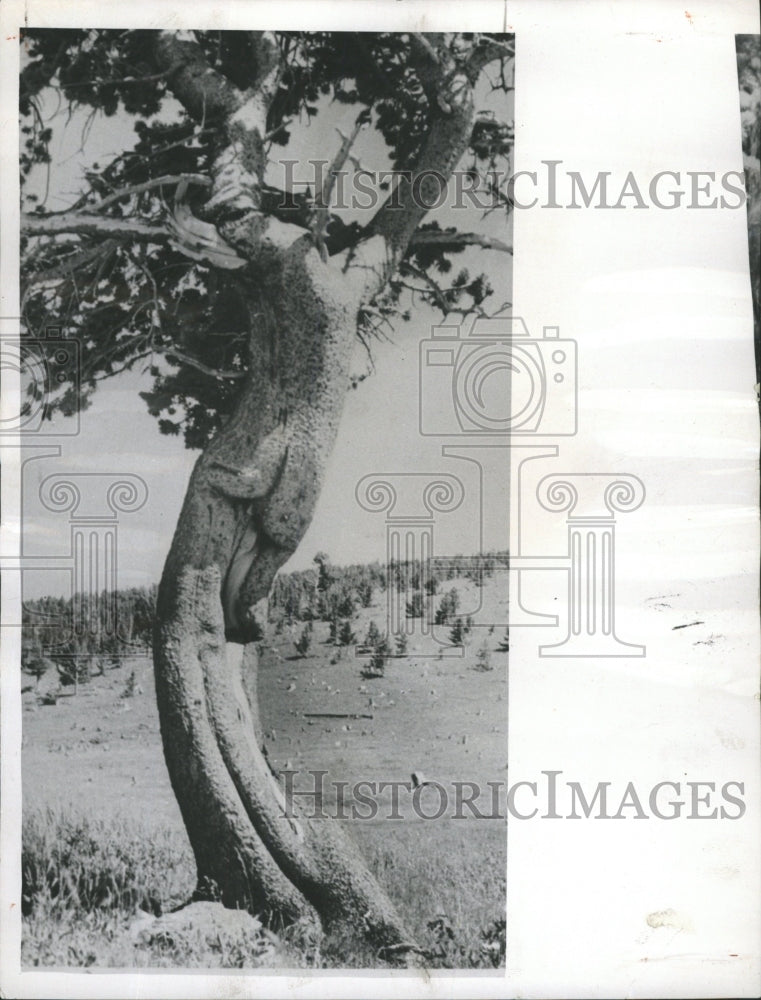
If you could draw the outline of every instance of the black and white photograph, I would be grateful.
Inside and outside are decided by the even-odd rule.
[[[20,997],[222,996],[754,997],[761,986],[759,502],[761,39],[757,3],[514,2],[243,2],[181,10],[167,0],[132,6],[4,2],[1,29],[0,289],[2,518],[2,763],[0,905],[3,996]]]

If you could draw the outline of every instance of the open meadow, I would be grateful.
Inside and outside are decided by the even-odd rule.
[[[450,648],[440,658],[421,636],[410,635],[405,655],[388,655],[381,671],[368,670],[369,658],[356,655],[356,645],[336,646],[330,639],[330,622],[314,621],[308,649],[301,655],[296,648],[305,626],[300,622],[269,627],[262,641],[259,686],[267,758],[274,772],[292,771],[295,789],[309,790],[322,781],[324,813],[335,817],[337,806],[333,783],[345,782],[343,797],[343,821],[433,966],[494,968],[504,963],[506,832],[503,798],[495,811],[486,783],[507,780],[507,651],[499,651],[505,629],[466,631],[463,656]],[[24,911],[23,956],[24,965],[126,967],[155,965],[213,967],[379,965],[376,954],[347,953],[340,940],[327,937],[321,944],[289,943],[235,926],[200,941],[169,933],[150,934],[153,919],[189,901],[195,887],[193,859],[163,759],[150,656],[123,660],[55,699],[41,696],[55,685],[48,676],[24,693],[23,730]],[[461,578],[445,585],[458,591],[463,612],[493,603],[494,621],[500,621],[499,573],[482,587]],[[372,622],[384,628],[386,595],[380,590],[370,606],[357,608],[350,628],[360,643]],[[475,810],[494,819],[476,819],[467,804],[455,802],[457,782],[474,782],[484,791]],[[376,783],[371,807],[353,798],[356,783]],[[312,809],[313,799],[304,798],[302,808]],[[312,769],[328,773],[315,779]]]

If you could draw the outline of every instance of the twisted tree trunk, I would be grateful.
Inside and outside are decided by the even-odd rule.
[[[267,596],[276,571],[295,549],[311,519],[340,418],[348,379],[348,365],[355,334],[359,287],[326,265],[307,236],[296,241],[277,263],[251,281],[252,367],[234,416],[196,463],[160,586],[155,647],[155,671],[163,743],[170,775],[195,854],[201,890],[218,892],[224,903],[266,914],[277,923],[320,918],[327,923],[359,917],[377,945],[392,945],[411,940],[388,901],[337,824],[286,819],[282,794],[262,754],[255,695],[244,679],[255,667],[257,626],[252,608]],[[243,644],[241,656],[232,643]]]
[[[359,308],[382,288],[400,261],[426,211],[426,182],[413,171],[395,193],[395,205],[380,208],[358,244],[328,256],[319,225],[310,233],[273,220],[263,211],[264,136],[268,101],[277,80],[277,49],[266,34],[253,39],[259,85],[244,94],[210,68],[192,40],[161,32],[155,50],[157,69],[170,71],[171,90],[190,112],[217,121],[224,140],[211,172],[212,191],[204,213],[217,227],[202,222],[185,237],[188,212],[175,213],[179,245],[193,256],[210,248],[217,266],[236,267],[250,317],[250,371],[233,416],[195,465],[159,590],[154,650],[156,683],[165,757],[196,859],[200,891],[216,891],[229,906],[244,906],[277,922],[344,923],[399,955],[412,941],[390,903],[336,823],[286,819],[282,796],[262,754],[255,693],[250,677],[255,671],[256,605],[266,598],[277,570],[295,550],[311,520],[343,408]],[[431,97],[430,129],[415,171],[449,176],[466,149],[474,121],[472,86],[483,65],[502,51],[491,43],[475,47],[468,62],[436,37],[411,43],[420,78]],[[431,178],[431,201],[440,193],[437,178]]]

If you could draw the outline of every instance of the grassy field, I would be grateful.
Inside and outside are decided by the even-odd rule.
[[[308,769],[328,770],[326,781],[408,782],[413,771],[441,784],[449,793],[448,807],[440,819],[423,819],[413,811],[409,794],[400,793],[398,820],[389,820],[391,791],[378,795],[378,815],[371,820],[347,820],[347,827],[434,966],[492,968],[504,960],[504,926],[506,833],[503,819],[477,820],[465,809],[454,819],[453,781],[498,782],[506,780],[507,714],[507,653],[495,651],[503,633],[474,630],[463,656],[436,656],[423,640],[411,637],[407,655],[389,659],[384,676],[367,679],[351,647],[340,654],[328,641],[328,624],[316,623],[308,655],[298,658],[294,645],[302,626],[265,638],[260,680],[263,726],[269,759],[275,770],[297,771],[296,787],[313,787]],[[23,962],[25,966],[166,967],[377,966],[375,954],[347,953],[339,939],[325,939],[319,951],[271,941],[266,935],[220,935],[212,942],[146,941],[134,932],[141,911],[166,912],[188,900],[195,884],[192,857],[163,761],[150,660],[129,660],[52,705],[40,705],[35,691],[24,695],[23,733],[24,897]],[[494,600],[495,620],[500,621],[496,587],[453,581],[462,595],[462,612]],[[383,626],[383,606],[362,609],[353,626],[361,639],[371,619]],[[434,815],[441,800],[434,789],[425,788],[419,802],[427,815]],[[491,653],[487,670],[477,652],[485,646]],[[333,812],[333,796],[326,794],[325,809]],[[489,812],[487,797],[480,811]]]

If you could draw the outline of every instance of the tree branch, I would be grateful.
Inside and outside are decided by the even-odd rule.
[[[71,252],[67,253],[58,263],[42,270],[31,273],[23,282],[24,296],[28,290],[37,285],[50,281],[60,281],[91,262],[92,260],[100,258],[101,262],[118,244],[116,240],[108,240],[104,242],[99,242],[95,245],[82,247],[81,243],[75,243],[66,245]]]
[[[120,198],[167,183],[176,183],[174,208],[166,226],[140,222],[130,218],[120,219],[76,211],[44,216],[23,213],[21,217],[21,233],[27,235],[53,235],[65,233],[111,238],[125,238],[140,242],[172,243],[178,250],[190,258],[212,266],[228,269],[236,269],[245,265],[245,260],[237,256],[233,249],[226,244],[214,226],[193,216],[184,196],[189,182],[208,186],[212,182],[202,175],[188,174],[175,176],[167,176],[117,191],[90,208],[95,211],[108,207]]]
[[[460,71],[452,53],[444,46],[439,46],[435,63],[427,45],[418,36],[412,36],[411,53],[413,65],[427,88],[435,88],[436,100],[429,101],[431,125],[416,164],[408,175],[403,174],[398,186],[377,212],[368,228],[371,232],[382,236],[386,244],[385,259],[377,276],[381,286],[398,265],[414,232],[440,194],[439,176],[447,181],[467,148],[475,117],[472,87],[467,77]]]
[[[418,230],[412,236],[409,243],[410,249],[425,246],[437,246],[446,252],[454,252],[468,246],[473,245],[488,249],[492,249],[512,254],[513,248],[497,238],[482,234],[470,232]]]
[[[154,351],[158,353],[163,353],[170,362],[172,358],[176,358],[178,362],[185,364],[207,375],[218,378],[229,379],[244,379],[247,374],[245,371],[217,369],[209,366],[176,348],[173,346],[164,348],[154,347]]]
[[[265,169],[264,147],[267,115],[281,73],[279,45],[272,32],[250,32],[249,37],[254,65],[254,84],[245,91],[240,90],[226,77],[210,66],[199,44],[188,33],[160,32],[154,47],[154,57],[159,68],[175,65],[180,67],[168,77],[168,87],[194,119],[201,121],[212,119],[220,122],[224,130],[224,141],[210,171],[213,184],[212,196],[205,206],[205,216],[211,220],[260,211],[260,191]]]
[[[129,83],[143,84],[164,79],[174,71],[179,66],[172,66],[162,71],[152,74],[141,74],[137,76],[127,76],[120,78],[114,78],[102,80],[96,77],[88,79],[65,83],[65,88],[61,87],[55,88],[61,90],[69,90],[81,87],[97,85],[100,86],[119,85]]]
[[[140,242],[167,243],[172,236],[165,227],[132,219],[119,219],[79,212],[68,212],[54,215],[41,215],[22,213],[20,227],[22,235],[33,236],[47,236],[67,233],[71,233],[109,238],[125,238]]]
[[[432,296],[437,306],[445,316],[449,312],[450,307],[445,298],[442,290],[432,277],[424,271],[405,261],[402,266],[402,269],[407,271],[428,285],[429,292]],[[402,283],[404,287],[415,294],[425,294],[425,290],[417,287]]]
[[[422,145],[417,162],[408,175],[403,174],[400,183],[377,212],[367,229],[367,238],[357,249],[355,256],[358,265],[373,273],[366,281],[366,295],[371,298],[399,265],[421,221],[441,196],[441,178],[446,183],[468,147],[476,116],[473,92],[479,73],[488,62],[511,55],[512,49],[505,43],[477,36],[468,51],[456,50],[453,44],[432,44],[430,38],[410,35],[410,60],[427,92],[436,95],[429,103],[430,129]],[[473,234],[463,234],[463,240],[456,240],[453,250],[469,243],[507,251],[506,244]],[[376,245],[371,248],[373,235],[382,236],[383,248]]]
[[[168,73],[168,86],[172,93],[194,119],[200,121],[229,117],[243,102],[244,95],[228,78],[211,67],[193,32],[159,31],[152,52],[158,69]]]
[[[323,183],[322,191],[319,192],[317,206],[311,225],[312,234],[323,261],[327,261],[329,253],[325,241],[326,230],[330,216],[329,203],[335,184],[336,178],[349,156],[352,147],[362,127],[364,113],[360,113],[350,135],[344,135],[340,129],[336,129],[341,137],[342,142],[337,153],[329,167]]]
[[[201,174],[186,173],[177,175],[166,175],[138,184],[119,189],[95,204],[87,206],[90,211],[100,211],[123,198],[139,194],[157,187],[168,185],[177,185],[182,182],[195,184],[201,186],[210,186],[212,182],[210,178]]]
[[[425,35],[418,32],[409,34],[411,49],[414,55],[413,63],[421,85],[430,105],[434,107],[438,106],[446,112],[446,103],[442,104],[441,88],[443,87],[444,77],[441,59],[433,43],[439,45],[442,35]]]
[[[483,35],[479,35],[466,61],[466,73],[473,84],[483,68],[490,63],[498,59],[502,60],[515,58],[515,46],[513,42],[508,42]]]
[[[227,269],[236,269],[245,266],[246,260],[238,255],[222,238],[214,225],[194,216],[184,198],[188,182],[182,181],[176,189],[173,211],[168,224],[174,238],[173,245],[183,253],[193,259]]]

